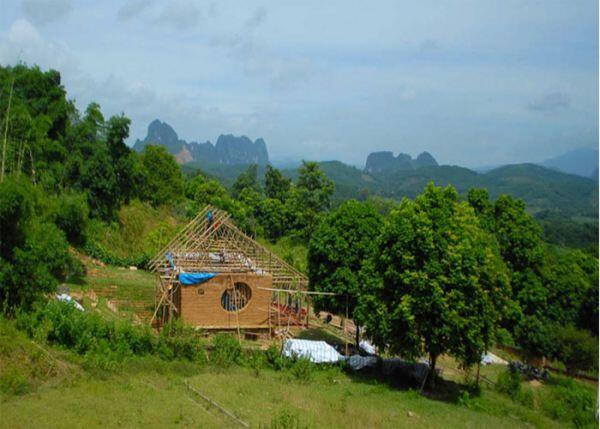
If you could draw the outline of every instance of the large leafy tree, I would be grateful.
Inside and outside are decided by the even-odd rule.
[[[10,310],[16,306],[27,307],[45,294],[55,291],[60,280],[64,279],[74,266],[64,234],[56,225],[44,219],[36,213],[36,189],[27,179],[11,177],[0,183],[0,305],[3,310]]]
[[[382,218],[371,205],[352,200],[344,203],[338,208],[327,215],[315,230],[309,243],[308,258],[308,272],[311,288],[316,291],[336,293],[336,296],[317,296],[314,301],[316,308],[344,315],[347,309],[353,315],[361,290],[362,283],[358,279],[359,273],[364,263],[373,253],[376,240],[380,232],[382,224]],[[357,340],[360,335],[357,329]]]
[[[296,219],[296,228],[301,231],[305,237],[309,238],[314,229],[317,225],[323,212],[330,208],[330,199],[334,190],[333,182],[323,173],[316,162],[311,162],[303,161],[303,165],[299,168],[299,176],[292,194],[292,204]]]
[[[265,195],[269,198],[276,199],[283,203],[289,195],[291,184],[291,180],[283,175],[280,170],[268,165],[265,174]]]
[[[174,157],[163,146],[147,145],[141,153],[140,158],[143,170],[144,180],[144,185],[141,192],[144,200],[148,201],[155,206],[180,201],[184,194],[184,182],[181,170]]]
[[[556,326],[580,326],[597,333],[597,304],[598,264],[597,259],[586,255],[582,252],[554,248],[543,243],[541,236],[541,228],[533,218],[526,212],[524,203],[506,195],[500,196],[495,203],[490,203],[487,191],[482,189],[474,189],[469,192],[468,201],[478,214],[481,224],[495,235],[500,247],[502,256],[509,268],[515,306],[505,316],[503,325],[513,332],[518,344],[529,356],[552,356],[557,342],[555,336]]]
[[[360,319],[364,320],[369,334],[376,344],[394,353],[413,358],[428,354],[432,374],[435,368],[438,357],[446,352],[467,366],[479,361],[481,354],[491,345],[499,317],[507,304],[510,293],[508,278],[495,241],[491,235],[480,227],[478,219],[469,204],[458,202],[458,196],[453,187],[439,188],[431,184],[413,201],[403,200],[399,207],[393,210],[378,239],[372,261],[363,271],[360,279],[368,283],[360,297],[357,312]]]
[[[232,187],[232,193],[234,197],[238,198],[241,194],[244,189],[250,189],[256,192],[260,192],[260,185],[258,179],[258,164],[251,164],[247,169],[247,170],[239,175]]]

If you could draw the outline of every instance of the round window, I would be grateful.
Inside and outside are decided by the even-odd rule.
[[[236,282],[232,288],[229,288],[224,291],[221,297],[221,304],[223,308],[227,311],[231,312],[235,312],[241,310],[247,306],[251,298],[252,294],[250,287],[246,283],[240,282]]]

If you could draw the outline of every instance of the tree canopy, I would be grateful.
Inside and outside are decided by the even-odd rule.
[[[458,202],[458,196],[453,187],[438,188],[431,184],[413,201],[404,199],[399,207],[392,211],[376,244],[372,263],[363,270],[362,279],[370,283],[359,301],[358,316],[365,324],[368,332],[378,346],[407,357],[429,356],[431,372],[435,370],[436,359],[445,352],[467,365],[478,362],[483,351],[489,348],[494,337],[497,323],[510,295],[508,276],[493,237],[481,228],[472,208],[465,203]]]
[[[361,269],[366,260],[372,256],[376,240],[380,233],[382,224],[382,218],[371,205],[352,200],[343,203],[335,210],[329,212],[315,230],[309,243],[308,260],[308,274],[311,288],[316,291],[337,293],[337,296],[317,296],[314,301],[316,308],[325,310],[338,314],[344,315],[347,306],[352,315],[361,291],[361,284],[358,278]]]

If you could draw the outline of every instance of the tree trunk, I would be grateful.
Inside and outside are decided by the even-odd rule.
[[[437,359],[438,355],[430,355],[430,366],[429,371],[427,377],[427,384],[431,389],[435,388],[435,384],[436,372],[435,373]]]
[[[355,337],[355,341],[356,353],[359,353],[360,347],[359,349],[360,335],[360,328],[356,323],[355,326],[356,330]]]

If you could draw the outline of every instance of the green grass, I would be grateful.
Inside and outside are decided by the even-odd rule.
[[[284,372],[262,370],[258,378],[251,369],[233,368],[226,371],[198,370],[187,378],[174,372],[134,366],[106,379],[99,379],[86,375],[67,384],[51,387],[42,387],[34,394],[9,398],[0,404],[1,420],[0,427],[21,428],[48,426],[57,428],[84,427],[169,427],[173,426],[218,428],[235,427],[231,419],[187,389],[184,384],[184,378],[196,389],[254,427],[269,424],[272,418],[286,411],[298,414],[301,424],[310,427],[363,427],[392,428],[409,426],[423,428],[479,428],[560,427],[557,423],[519,405],[492,391],[485,391],[472,408],[463,405],[430,399],[409,390],[399,390],[376,381],[355,379],[337,370],[319,371],[309,383],[299,383]]]

